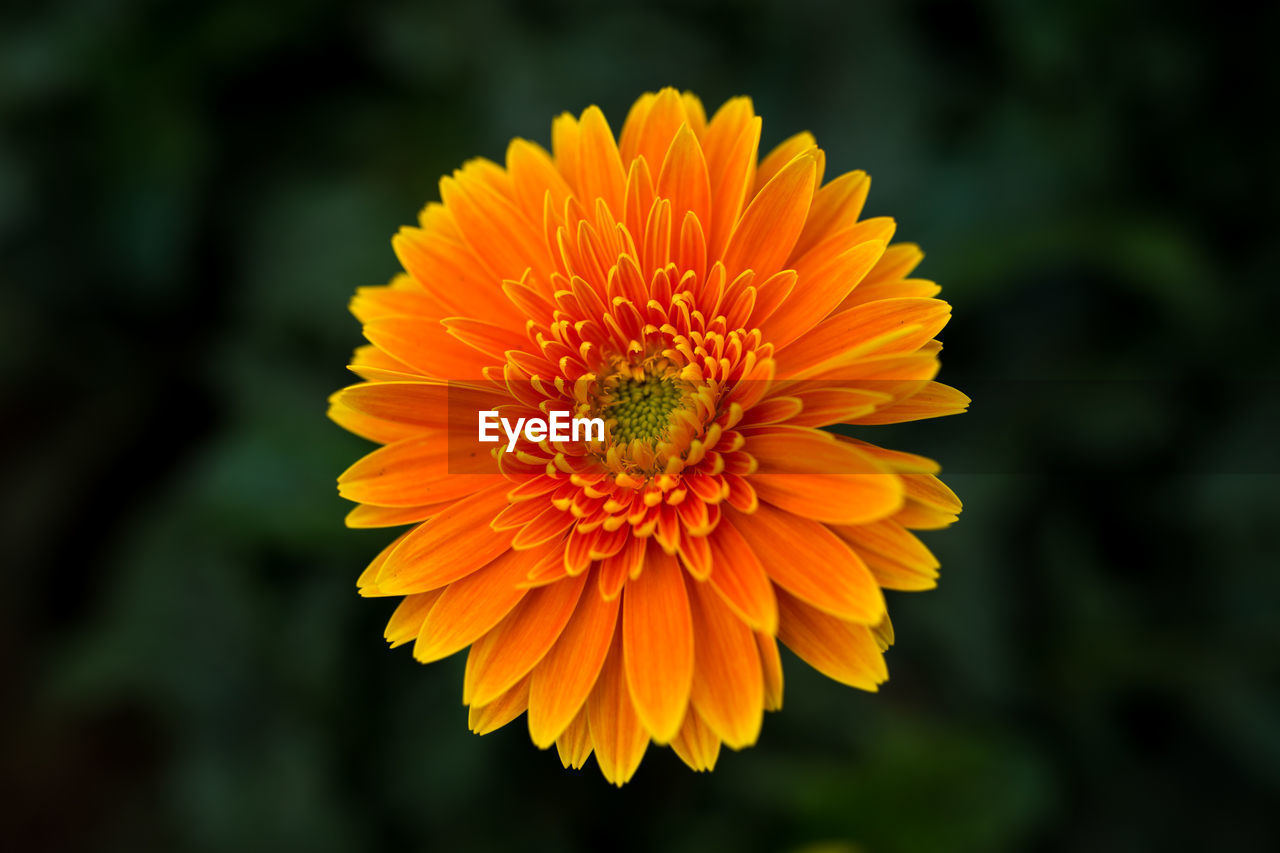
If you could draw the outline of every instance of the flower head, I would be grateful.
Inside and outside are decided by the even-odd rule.
[[[870,181],[861,171],[823,182],[824,155],[809,134],[798,134],[758,159],[761,122],[745,97],[727,101],[709,121],[696,97],[666,89],[636,101],[617,140],[599,109],[553,121],[551,154],[524,139],[511,142],[504,166],[476,159],[440,182],[440,199],[392,240],[405,271],[385,287],[360,288],[351,306],[371,344],[357,350],[350,368],[364,380],[333,395],[329,415],[344,427],[383,445],[341,475],[339,492],[359,504],[347,518],[352,527],[410,526],[375,559],[358,581],[363,595],[403,597],[385,632],[393,646],[411,642],[416,659],[431,662],[470,647],[463,686],[472,730],[486,734],[525,713],[534,744],[557,747],[564,765],[580,767],[593,752],[604,775],[618,785],[631,778],[650,742],[670,745],[694,770],[713,768],[722,743],[737,750],[757,741],[764,711],[781,707],[783,682],[777,640],[832,679],[871,691],[888,677],[882,654],[894,637],[881,590],[932,588],[938,563],[910,531],[948,526],[961,508],[931,461],[821,429],[834,424],[875,425],[957,413],[968,404],[965,395],[933,381],[948,308],[932,282],[908,277],[923,255],[913,244],[891,244],[892,219],[859,219]],[[559,411],[603,421],[606,434],[567,442],[526,434],[496,449],[475,443],[476,414],[486,410],[518,423]]]

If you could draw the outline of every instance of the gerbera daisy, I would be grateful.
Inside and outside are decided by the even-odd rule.
[[[350,368],[364,380],[333,395],[329,415],[344,427],[382,445],[339,477],[339,493],[358,504],[346,519],[353,528],[412,525],[378,555],[357,582],[363,595],[402,597],[385,631],[392,646],[411,643],[417,660],[432,662],[469,648],[463,690],[472,730],[483,735],[525,714],[533,742],[543,749],[555,744],[565,766],[580,767],[593,754],[608,781],[621,785],[633,775],[650,743],[669,745],[695,771],[713,768],[722,743],[738,750],[757,741],[764,711],[781,707],[783,680],[778,641],[837,682],[872,691],[888,677],[882,654],[894,638],[881,589],[918,590],[934,587],[938,562],[910,531],[945,527],[955,520],[961,503],[937,478],[933,461],[823,430],[832,424],[883,424],[961,412],[969,399],[934,379],[948,307],[934,283],[908,277],[923,255],[911,244],[889,244],[896,225],[888,218],[859,219],[870,179],[855,171],[823,183],[825,154],[805,132],[758,159],[761,120],[746,97],[727,101],[709,121],[698,98],[666,89],[637,100],[616,139],[599,108],[553,121],[551,152],[520,138],[509,144],[504,165],[476,159],[440,182],[440,199],[392,240],[405,271],[385,286],[360,288],[351,305],[370,344],[357,349]],[[515,422],[561,412],[604,421],[605,436],[563,442],[524,433],[511,444],[477,444],[477,414],[488,411]],[[458,464],[477,457],[491,462],[489,471]]]

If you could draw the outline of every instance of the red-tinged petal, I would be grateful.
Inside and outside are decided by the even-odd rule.
[[[624,673],[622,631],[616,631],[610,653],[588,700],[587,712],[592,744],[599,765],[604,776],[610,783],[620,786],[630,779],[638,767],[651,739],[637,714],[628,690]]]
[[[384,637],[393,649],[415,639],[418,635],[429,611],[444,590],[433,590],[428,592],[406,596],[397,607],[386,626]]]
[[[509,551],[477,571],[445,587],[440,599],[426,617],[414,648],[414,657],[422,663],[429,663],[452,655],[475,642],[501,622],[529,591],[524,585],[529,560],[536,556]]]
[[[490,529],[489,522],[506,504],[505,485],[497,484],[453,504],[408,533],[400,545],[389,555],[376,578],[376,587],[385,594],[405,594],[438,588],[468,575],[508,550],[512,536],[508,533],[496,533]]]
[[[676,560],[655,547],[649,547],[641,575],[627,584],[623,594],[623,616],[622,631],[626,680],[637,714],[654,740],[659,743],[669,742],[675,735],[684,717],[690,694],[694,663],[693,633],[689,603],[681,570]]]
[[[733,231],[725,250],[723,261],[730,279],[745,269],[752,269],[760,281],[782,269],[801,230],[811,202],[817,167],[817,157],[810,154],[797,157],[764,186],[748,206]]]
[[[777,629],[777,607],[772,585],[760,560],[733,523],[724,520],[707,539],[711,548],[713,565],[709,582],[730,608],[751,627],[773,635]]]
[[[890,516],[902,506],[904,490],[901,480],[888,466],[852,445],[837,441],[831,434],[808,428],[772,427],[773,431],[749,436],[748,447],[760,466],[750,481],[760,499],[788,512],[827,523],[842,524],[866,523]]]
[[[721,740],[712,729],[691,706],[677,735],[670,744],[672,748],[684,763],[697,772],[713,770],[719,755]]]
[[[487,734],[505,725],[514,720],[527,709],[529,693],[529,678],[526,676],[508,690],[486,705],[474,705],[469,709],[468,724],[471,731],[479,735]]]
[[[784,512],[763,503],[751,517],[729,512],[729,518],[758,557],[776,586],[839,618],[869,624],[880,621],[885,610],[883,594],[861,559],[844,543],[820,523]]]
[[[868,625],[844,621],[821,611],[780,590],[779,595],[780,620],[779,639],[801,658],[823,674],[844,684],[873,692],[889,677],[882,654]]]
[[[758,650],[751,630],[721,599],[707,584],[689,580],[688,588],[694,627],[695,667],[690,699],[693,707],[723,741],[732,748],[739,749],[754,743],[759,735],[763,717],[764,683]]]
[[[595,578],[589,578],[573,616],[554,646],[534,669],[530,697],[529,729],[533,742],[541,748],[546,748],[561,735],[584,706],[613,642],[619,606],[617,598],[607,602],[598,592]]]
[[[584,577],[568,579],[531,590],[500,623],[472,646],[467,662],[464,678],[463,699],[466,704],[487,704],[530,672],[551,648],[572,616],[584,585]]]

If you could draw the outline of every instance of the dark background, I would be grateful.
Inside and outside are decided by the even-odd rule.
[[[23,849],[177,850],[564,849],[911,851],[1274,850],[1280,785],[1280,654],[1274,325],[1277,315],[1276,17],[1229,4],[670,2],[641,7],[563,1],[535,10],[493,0],[463,4],[81,2],[7,3],[0,15],[0,334],[4,349],[0,755],[0,833]],[[466,731],[459,658],[424,668],[380,639],[392,602],[357,599],[353,581],[388,533],[344,530],[333,478],[367,447],[324,419],[325,396],[352,379],[343,366],[360,333],[344,306],[355,286],[384,283],[397,268],[388,238],[437,193],[436,179],[473,155],[500,158],[514,134],[548,143],[552,115],[598,103],[617,128],[635,96],[668,83],[697,92],[710,107],[748,93],[765,119],[765,147],[810,128],[828,152],[828,176],[863,167],[875,177],[868,212],[893,215],[955,307],[941,377],[973,393],[970,415],[871,435],[940,458],[968,508],[954,529],[925,536],[944,564],[938,591],[890,597],[899,637],[879,696],[843,689],[788,656],[786,709],[768,717],[760,744],[697,776],[657,748],[622,792],[531,747],[521,721],[481,740]]]

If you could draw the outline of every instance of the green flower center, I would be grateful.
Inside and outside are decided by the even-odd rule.
[[[611,432],[615,442],[628,443],[637,439],[651,443],[666,438],[672,421],[672,413],[683,406],[686,391],[674,379],[646,376],[642,379],[624,378],[613,387],[604,407],[604,418],[613,421]]]

